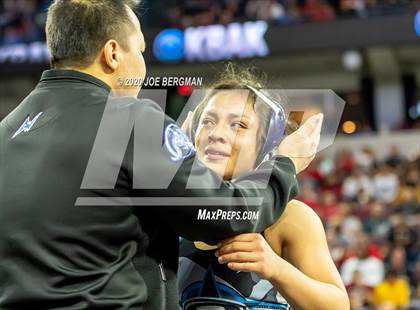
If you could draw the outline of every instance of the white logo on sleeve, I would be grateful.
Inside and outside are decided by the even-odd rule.
[[[30,131],[33,126],[38,119],[43,113],[44,112],[39,112],[31,121],[29,116],[26,118],[24,122],[20,127],[15,133],[12,137],[13,140],[16,136],[17,136],[23,132],[27,132]]]
[[[165,138],[165,145],[170,155],[171,160],[176,161],[182,160],[190,157],[196,153],[195,149],[192,143],[188,137],[179,127],[174,124],[171,124],[166,127],[164,136]]]

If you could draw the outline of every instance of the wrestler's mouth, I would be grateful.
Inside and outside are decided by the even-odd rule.
[[[223,160],[231,156],[230,155],[230,154],[219,149],[211,147],[207,147],[204,152],[205,154],[205,158],[208,160]]]

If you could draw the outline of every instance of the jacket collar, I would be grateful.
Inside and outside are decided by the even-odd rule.
[[[43,72],[41,77],[40,82],[48,81],[67,80],[73,80],[90,83],[98,86],[105,89],[109,92],[111,90],[110,86],[101,80],[91,75],[74,70],[55,69],[51,69]]]

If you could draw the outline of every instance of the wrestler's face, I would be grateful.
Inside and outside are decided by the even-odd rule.
[[[257,135],[259,128],[259,120],[257,115],[254,111],[252,104],[248,100],[248,91],[236,90],[224,90],[216,93],[209,101],[202,113],[199,122],[195,139],[195,143],[199,159],[219,175],[225,179],[231,179],[253,169],[256,161],[258,149],[257,142]]]

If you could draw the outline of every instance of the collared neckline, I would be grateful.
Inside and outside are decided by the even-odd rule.
[[[87,82],[98,86],[107,90],[108,92],[111,91],[111,87],[107,84],[101,80],[91,75],[78,71],[74,70],[58,69],[50,69],[43,72],[41,77],[40,82],[51,80],[68,80],[66,79],[77,80]]]

